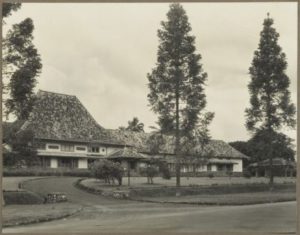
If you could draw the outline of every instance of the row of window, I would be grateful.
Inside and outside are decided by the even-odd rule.
[[[191,165],[182,165],[181,167],[181,171],[184,172],[191,172],[196,171],[205,170],[205,166],[203,165],[202,165],[195,167]],[[233,164],[217,164],[216,166],[216,170],[219,171],[232,172],[233,170]],[[168,163],[169,168],[171,171],[175,171],[175,164],[170,163],[169,165]],[[212,171],[212,166],[213,165],[209,164],[207,166],[207,171]]]
[[[76,149],[74,145],[68,144],[61,144],[61,151],[68,152],[74,152],[75,148],[77,152],[78,151],[86,151],[87,148],[84,146],[76,146]],[[90,147],[89,146],[88,151],[94,153],[98,153],[100,152],[100,148],[98,147]],[[57,150],[59,150],[59,145],[52,144],[50,145],[49,143],[48,148],[48,149]],[[105,148],[101,148],[101,151],[104,152],[107,150]],[[44,148],[39,148],[42,149],[46,149]]]

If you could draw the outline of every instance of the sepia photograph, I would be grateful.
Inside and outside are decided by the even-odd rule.
[[[133,2],[103,3],[32,2],[9,1],[1,3],[2,15],[2,205],[1,233],[59,233],[96,233],[136,233],[171,234],[175,233],[220,234],[296,234],[298,225],[297,212],[297,130],[298,2]]]

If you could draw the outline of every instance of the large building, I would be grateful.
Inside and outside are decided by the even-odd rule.
[[[138,171],[139,167],[145,165],[147,161],[152,158],[158,158],[167,162],[171,171],[175,171],[174,138],[170,136],[162,136],[163,143],[156,152],[151,149],[150,141],[153,135],[149,133],[145,133],[106,129],[99,125],[77,98],[76,96],[55,93],[40,90],[37,94],[35,104],[31,113],[27,121],[21,126],[21,130],[32,130],[34,134],[34,142],[43,167],[56,168],[64,167],[73,168],[88,168],[88,165],[96,159],[102,159],[104,158],[118,161],[134,170]],[[186,161],[182,166],[182,172],[237,172],[241,173],[243,170],[243,159],[248,158],[223,141],[219,140],[211,140],[203,149],[196,145],[191,152],[206,157],[196,162],[194,157],[192,161]],[[121,159],[125,152],[128,156],[128,149],[139,154],[135,161],[128,161],[125,157]],[[188,159],[189,156],[184,156]]]

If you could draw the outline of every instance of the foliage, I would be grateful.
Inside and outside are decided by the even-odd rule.
[[[171,173],[167,163],[165,162],[161,162],[159,165],[159,171],[162,175],[162,178],[165,179],[170,180],[171,178]]]
[[[132,121],[128,121],[128,125],[127,128],[124,129],[127,130],[137,132],[144,132],[144,124],[138,121],[140,120],[136,117],[134,117]],[[118,128],[122,130],[124,128],[122,127]]]
[[[252,176],[251,172],[248,170],[244,169],[243,172],[243,177],[250,179]]]
[[[281,134],[274,132],[285,126],[294,128],[296,123],[295,117],[296,109],[290,98],[290,91],[288,90],[290,83],[289,77],[286,74],[287,64],[285,55],[278,43],[279,34],[278,34],[273,26],[273,19],[269,18],[269,12],[268,17],[264,20],[263,29],[259,36],[261,36],[258,49],[254,53],[254,57],[250,68],[249,69],[251,80],[248,86],[250,97],[250,108],[246,108],[246,126],[248,130],[258,136],[262,135],[258,146],[259,150],[255,153],[261,157],[265,157],[270,159],[270,171],[269,175],[270,179],[270,189],[273,189],[273,171],[272,158],[278,154],[275,150],[282,151],[275,143],[282,142],[282,138],[278,136]]]
[[[152,133],[147,140],[147,146],[149,146],[149,151],[153,156],[153,154],[157,154],[162,152],[162,147],[164,146],[165,142],[164,136],[160,133],[156,132],[154,133]]]
[[[91,167],[91,173],[93,176],[94,177],[98,179],[104,179],[106,183],[111,184],[111,183],[115,184],[114,183],[115,178],[117,180],[119,185],[122,185],[122,179],[124,172],[124,170],[120,163],[114,162],[107,160],[98,160],[93,163]]]
[[[159,43],[156,67],[147,75],[149,82],[148,86],[150,90],[148,97],[149,102],[153,111],[159,115],[158,124],[163,134],[168,134],[175,135],[176,139],[175,152],[179,158],[180,142],[181,136],[190,136],[190,134],[201,121],[200,115],[206,105],[206,97],[204,93],[204,86],[207,76],[200,63],[201,55],[196,53],[195,42],[195,37],[190,35],[191,27],[184,9],[179,3],[174,3],[170,5],[170,9],[167,15],[167,21],[161,22],[162,29],[158,30]],[[176,171],[177,185],[180,186],[180,168],[177,162]]]
[[[158,171],[157,166],[152,165],[148,165],[148,166],[141,168],[140,167],[140,171],[141,175],[147,177],[147,180],[148,184],[153,184],[153,177],[157,176],[159,172]]]
[[[44,198],[37,194],[32,192],[26,191],[8,191],[3,193],[3,197],[6,205],[17,204],[41,204],[44,202]]]
[[[21,3],[12,3],[4,2],[6,3],[2,3],[2,17],[5,18],[11,15],[13,11],[16,11],[21,8]]]
[[[26,166],[34,166],[39,165],[39,161],[35,147],[33,147],[34,137],[34,133],[30,130],[24,130],[22,131],[16,132],[12,132],[8,135],[10,135],[6,141],[11,147],[12,148],[12,152],[8,152],[4,153],[4,160],[3,162],[5,166],[21,166],[19,167]]]
[[[40,74],[42,66],[40,56],[37,50],[33,44],[33,35],[32,35],[34,28],[33,22],[29,17],[18,24],[14,24],[5,37],[3,44],[3,78],[5,82],[3,93],[9,97],[5,101],[5,115],[14,114],[18,119],[23,120],[27,118],[32,108],[34,100],[34,92],[33,90],[37,82],[36,77]]]
[[[191,28],[186,13],[180,4],[175,3],[170,5],[170,10],[167,15],[168,21],[161,22],[162,28],[158,30],[158,35],[160,44],[158,50],[156,67],[148,75],[150,93],[148,94],[148,98],[153,111],[159,114],[159,119],[158,123],[164,133],[175,133],[176,125],[175,115],[176,103],[176,92],[179,96],[178,99],[181,105],[180,112],[182,119],[180,129],[184,132],[192,131],[199,120],[199,113],[205,107],[206,103],[204,91],[204,83],[208,74],[203,72],[202,65],[199,63],[201,58],[200,54],[196,54],[195,41],[195,37],[189,35]]]
[[[279,35],[273,27],[273,19],[268,17],[264,21],[258,50],[255,51],[252,64],[249,70],[251,78],[248,88],[250,93],[250,101],[251,107],[246,109],[247,122],[246,123],[247,129],[255,132],[259,129],[271,129],[276,130],[280,128],[284,125],[291,127],[294,127],[296,122],[294,117],[296,110],[294,105],[290,99],[290,93],[288,89],[290,84],[290,80],[286,74],[287,64],[285,55],[282,51],[280,46],[277,44]]]
[[[295,161],[295,152],[293,149],[292,139],[285,135],[286,134],[281,133],[271,130],[262,129],[257,132],[248,142],[252,149],[252,153],[251,154],[253,162],[261,161],[267,159],[270,155],[274,158],[282,158],[291,161]]]
[[[7,177],[20,176],[65,176],[86,177],[90,177],[90,171],[87,169],[79,169],[59,168],[48,168],[36,167],[20,168],[10,167],[12,168],[5,167],[3,170],[3,176]]]

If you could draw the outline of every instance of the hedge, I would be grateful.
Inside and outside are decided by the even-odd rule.
[[[18,204],[40,204],[44,203],[44,198],[35,193],[27,191],[4,191],[3,194],[5,205]]]
[[[59,168],[55,169],[47,168],[22,168],[18,169],[4,168],[3,171],[3,175],[4,177],[23,176],[66,176],[85,177],[90,177],[90,170],[88,169],[77,169]]]

